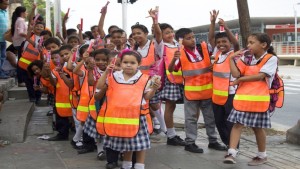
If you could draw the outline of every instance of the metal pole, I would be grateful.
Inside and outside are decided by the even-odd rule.
[[[296,5],[298,4],[294,5],[294,9],[295,23],[295,53],[297,56],[297,14]]]
[[[126,0],[122,0],[122,26],[124,31],[127,32],[127,7],[128,1]]]
[[[51,10],[51,5],[50,0],[46,0],[46,27],[51,29],[51,13],[50,10],[51,12],[50,8]]]

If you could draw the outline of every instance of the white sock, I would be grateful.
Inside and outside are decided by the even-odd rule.
[[[103,149],[103,145],[100,141],[95,139],[97,148],[97,153],[101,153],[99,152],[104,151]]]
[[[145,164],[139,163],[135,163],[134,168],[137,169],[144,169],[145,168]]]
[[[122,164],[122,168],[125,169],[131,169],[132,167],[132,161],[123,161]]]
[[[237,155],[238,151],[235,149],[229,148],[228,151],[228,156],[230,154],[235,158]]]
[[[160,124],[160,127],[163,132],[166,132],[167,131],[166,128],[164,117],[164,110],[162,108],[161,106],[161,108],[155,111],[153,111],[158,120]]]
[[[168,138],[172,138],[176,136],[177,135],[175,129],[176,128],[167,128],[167,136]]]
[[[267,157],[266,151],[264,152],[259,152],[258,151],[257,156],[262,159],[266,157]]]
[[[78,141],[81,139],[83,132],[83,127],[84,126],[80,125],[76,128],[76,132],[73,138],[73,141],[77,142]]]

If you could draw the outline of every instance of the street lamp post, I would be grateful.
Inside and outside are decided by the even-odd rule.
[[[300,5],[300,3],[297,3],[293,5],[294,10],[295,24],[295,45],[294,43],[295,50],[295,54],[296,56],[298,52],[297,49],[297,45],[298,47],[297,42],[298,41],[297,32],[298,27],[297,20],[297,11],[296,6],[299,5]]]

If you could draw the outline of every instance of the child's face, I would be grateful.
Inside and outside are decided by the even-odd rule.
[[[134,40],[138,43],[141,43],[145,41],[146,39],[147,41],[147,37],[148,33],[144,33],[142,30],[138,28],[134,28],[132,31],[132,36]]]
[[[120,46],[122,43],[122,34],[120,33],[115,33],[112,35],[111,42],[117,46]]]
[[[230,51],[231,45],[231,44],[228,38],[227,37],[224,37],[216,39],[216,46],[219,51],[223,53],[226,53]]]
[[[130,75],[134,75],[137,71],[137,67],[138,69],[139,64],[135,56],[131,55],[124,55],[122,60],[121,63],[121,67],[125,74]]]
[[[162,37],[164,42],[168,43],[172,43],[174,38],[174,30],[170,28],[165,28],[167,29],[162,30]]]
[[[184,47],[191,48],[195,48],[196,44],[195,37],[193,32],[192,32],[188,34],[186,34],[183,38],[183,39],[182,43]]]
[[[78,39],[74,38],[70,39],[69,38],[68,44],[72,46],[73,47],[75,47],[79,45],[79,43]]]
[[[51,58],[53,62],[56,66],[61,66],[62,63],[64,63],[63,58],[61,58],[59,54],[53,54],[52,53]]]
[[[40,34],[44,29],[44,25],[40,24],[36,24],[34,27],[34,32],[36,35],[40,35]]]
[[[255,36],[249,36],[247,42],[248,40],[247,47],[250,51],[251,53],[255,55],[261,53],[263,53],[267,45],[264,41],[264,43],[261,43],[260,40],[259,42]]]
[[[38,66],[34,65],[33,65],[31,69],[34,74],[34,75],[39,76],[40,76],[41,70]]]
[[[91,31],[94,38],[97,38],[99,34],[98,29],[97,27],[94,27]]]
[[[60,57],[63,58],[63,61],[66,62],[68,61],[70,56],[71,56],[71,51],[67,49],[63,49],[65,50],[61,50],[59,53]]]
[[[96,65],[100,70],[104,71],[106,69],[108,62],[108,56],[107,56],[104,54],[96,54],[95,57],[95,61]]]
[[[43,35],[44,42],[45,41],[50,38],[50,35],[47,34]]]
[[[48,51],[52,51],[51,52],[59,49],[59,46],[58,45],[54,43],[51,43],[47,45],[46,48]]]

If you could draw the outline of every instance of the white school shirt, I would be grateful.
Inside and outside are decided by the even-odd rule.
[[[271,85],[277,70],[277,65],[278,59],[277,57],[273,55],[262,67],[260,70],[260,72],[265,73],[267,76],[267,82],[270,89],[271,87]],[[256,59],[254,55],[253,56],[251,63],[251,65],[254,65],[264,57],[267,53],[266,51],[259,59]],[[241,58],[244,62],[245,57],[243,56]]]
[[[161,58],[163,56],[164,44],[162,40],[159,44],[158,44],[156,40],[154,39],[153,39],[155,51],[155,56],[157,56]],[[149,51],[149,49],[151,42],[150,40],[147,40],[147,42],[144,47],[140,48],[142,47],[138,47],[137,50],[137,52],[139,52],[143,58],[146,57]]]
[[[231,51],[231,50],[225,54],[223,54],[221,53],[217,62],[217,63],[221,63],[225,61]],[[233,85],[235,86],[229,86],[229,94],[234,94],[236,93],[237,85]],[[230,77],[230,81],[232,82],[237,79],[233,77],[231,73]]]

